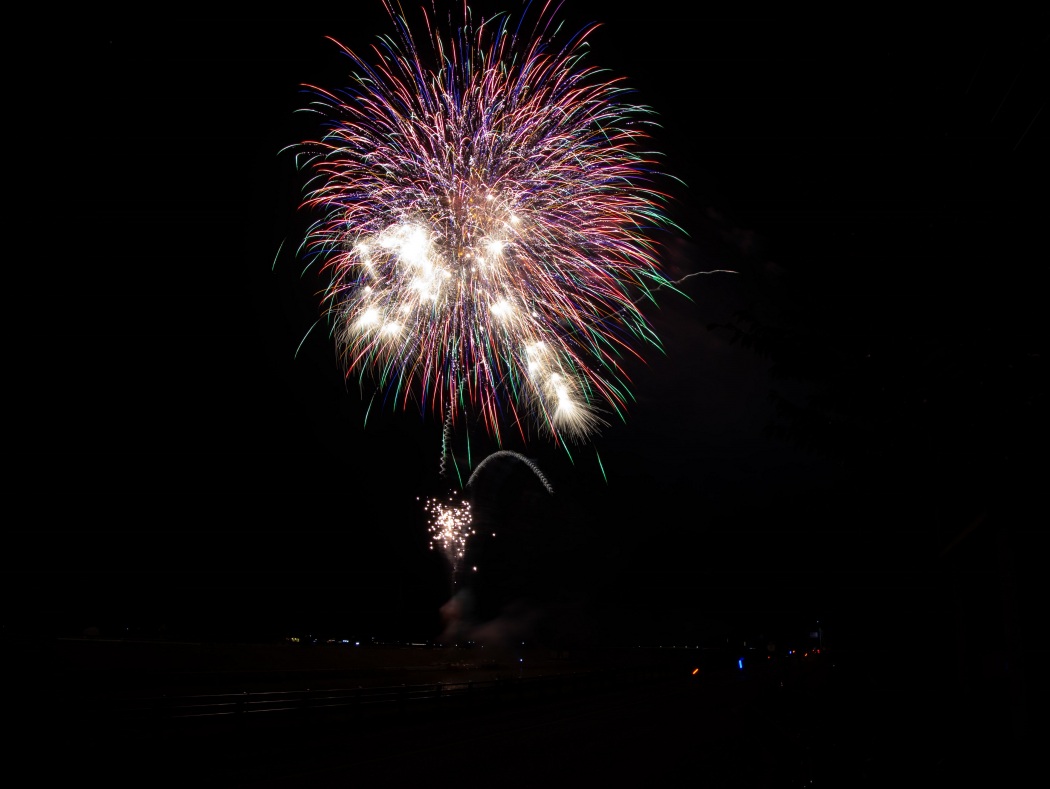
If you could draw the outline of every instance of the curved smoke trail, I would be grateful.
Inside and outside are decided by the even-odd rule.
[[[517,452],[506,450],[500,450],[486,457],[477,467],[469,478],[465,487],[470,488],[482,470],[491,462],[497,459],[505,457],[511,457],[523,463],[530,468],[548,492],[553,495],[554,491],[551,485],[537,465],[533,461]]]

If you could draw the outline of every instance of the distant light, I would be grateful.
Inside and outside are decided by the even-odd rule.
[[[699,669],[700,668],[694,668],[692,672],[691,673],[692,675],[696,675],[698,673]]]
[[[743,668],[743,658],[739,658],[738,661],[738,669],[742,670]]]

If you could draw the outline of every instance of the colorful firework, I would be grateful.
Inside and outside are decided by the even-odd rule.
[[[392,401],[466,419],[468,413],[500,442],[502,427],[513,426],[526,440],[530,421],[557,440],[583,440],[606,422],[602,414],[624,415],[630,393],[621,360],[641,343],[660,343],[638,306],[659,288],[673,286],[660,271],[650,230],[670,224],[660,209],[667,196],[655,189],[656,155],[640,148],[647,138],[651,110],[627,101],[628,89],[583,62],[592,25],[559,44],[552,19],[545,8],[528,35],[505,14],[475,23],[467,6],[454,33],[444,35],[424,9],[426,43],[418,40],[394,4],[383,0],[398,35],[379,39],[371,61],[339,45],[353,62],[352,86],[336,93],[310,85],[313,110],[324,116],[324,136],[299,146],[299,163],[311,173],[302,207],[320,215],[307,232],[303,253],[328,278],[321,302],[347,376],[371,377]]]

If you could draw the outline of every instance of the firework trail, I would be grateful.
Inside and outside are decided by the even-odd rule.
[[[606,423],[603,414],[623,415],[631,393],[620,360],[660,341],[638,307],[657,290],[674,286],[661,271],[649,230],[671,226],[661,209],[667,197],[655,188],[657,154],[643,150],[651,110],[627,102],[628,89],[583,62],[592,25],[559,44],[547,5],[530,29],[502,14],[475,22],[467,6],[446,34],[423,8],[423,36],[417,37],[394,2],[383,1],[397,34],[380,38],[367,59],[339,45],[354,64],[350,87],[337,92],[309,85],[311,109],[322,116],[323,136],[297,146],[297,163],[310,174],[302,208],[320,216],[308,228],[302,254],[328,280],[320,301],[347,376],[370,377],[397,407],[413,403],[457,421],[476,418],[498,442],[508,426],[527,439],[532,424],[558,442],[583,440]]]
[[[469,488],[474,484],[479,475],[487,465],[502,458],[514,458],[529,467],[547,491],[549,493],[553,495],[554,491],[553,488],[535,462],[528,458],[516,452],[503,450],[504,451],[498,451],[486,457],[474,470],[467,482],[466,487]]]

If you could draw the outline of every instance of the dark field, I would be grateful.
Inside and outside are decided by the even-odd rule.
[[[43,783],[55,779],[101,779],[111,786],[174,785],[263,786],[325,781],[396,785],[424,781],[429,785],[535,786],[571,780],[599,786],[691,780],[710,786],[882,786],[903,780],[971,785],[978,779],[1001,784],[1022,767],[1027,748],[1024,712],[990,687],[960,693],[946,668],[836,653],[768,657],[747,653],[743,670],[716,651],[680,649],[612,650],[570,655],[437,648],[129,643],[72,640],[7,644],[23,679],[16,705],[7,708],[24,747],[13,750],[13,761]],[[156,701],[237,696],[256,701],[271,694],[300,701],[342,689],[377,703],[323,710],[299,705],[281,712],[169,717]]]

